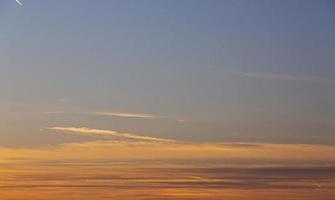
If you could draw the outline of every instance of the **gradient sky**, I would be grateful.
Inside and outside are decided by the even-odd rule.
[[[41,143],[52,143],[53,139],[38,130],[42,127],[56,126],[87,127],[117,129],[182,140],[209,141],[259,141],[287,143],[334,143],[335,101],[335,62],[333,53],[335,49],[334,4],[330,1],[258,1],[254,2],[236,1],[144,1],[112,1],[108,0],[90,1],[25,1],[23,7],[10,0],[1,0],[0,72],[0,105],[2,112],[1,143],[33,144],[37,137]],[[145,113],[164,117],[153,121],[82,115],[89,112]],[[71,112],[63,115],[38,115],[38,112]],[[183,120],[183,123],[175,123],[174,119]]]
[[[92,199],[91,194],[98,199],[118,198],[123,199],[158,199],[194,199],[191,194],[194,189],[198,189],[199,198],[226,199],[260,199],[268,195],[266,188],[273,190],[273,198],[314,199],[334,199],[335,145],[335,3],[330,0],[257,0],[253,1],[237,0],[131,0],[22,0],[22,7],[13,0],[0,0],[0,174],[6,177],[0,181],[0,193],[9,199],[21,199],[16,194],[26,194],[28,185],[35,189],[47,184],[45,192],[31,194],[30,199],[43,199],[46,191],[53,192],[55,200],[73,194],[70,199]],[[129,197],[124,197],[123,189],[133,189]],[[89,195],[82,195],[83,188],[91,188]],[[150,173],[150,167],[166,173]],[[155,185],[161,189],[148,192]],[[82,179],[87,180],[87,185],[80,185]],[[314,177],[305,178],[309,173],[315,173]],[[122,184],[129,179],[129,185]]]

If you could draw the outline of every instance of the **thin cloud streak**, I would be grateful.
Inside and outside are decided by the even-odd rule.
[[[151,114],[139,113],[135,113],[117,112],[95,112],[91,113],[87,113],[90,114],[105,116],[119,117],[126,118],[138,118],[154,120],[161,119],[169,119],[174,120],[177,122],[181,123],[187,121],[184,119],[180,119],[168,116],[164,116]]]
[[[110,117],[129,118],[139,119],[156,120],[166,119],[169,120],[173,120],[179,123],[183,123],[188,121],[190,120],[175,118],[176,117],[158,115],[142,113],[138,113],[118,112],[73,112],[55,111],[44,111],[46,112],[41,112],[41,114],[51,114],[49,115],[56,114],[73,114],[88,115],[103,116]]]
[[[312,76],[291,75],[289,74],[282,74],[272,73],[274,74],[266,73],[261,73],[245,72],[241,72],[239,73],[235,73],[240,76],[254,78],[265,79],[274,80],[287,81],[306,82],[310,83],[329,84],[335,84],[335,80],[330,80],[330,79]]]
[[[46,112],[41,112],[41,114],[51,114],[49,115],[56,114],[54,115],[59,114],[68,114],[66,112],[60,111],[44,111]]]
[[[94,129],[83,127],[79,128],[75,127],[50,127],[46,128],[49,130],[53,130],[65,132],[70,132],[78,134],[88,135],[99,136],[111,136],[124,138],[142,140],[148,141],[163,142],[176,142],[175,140],[169,139],[160,138],[147,136],[138,135],[127,133],[123,133],[112,130]]]
[[[67,143],[54,146],[47,146],[43,148],[5,148],[0,147],[0,165],[13,163],[23,163],[31,161],[45,162],[54,161],[65,161],[63,162],[81,161],[93,163],[97,164],[101,161],[163,161],[167,163],[197,161],[191,165],[197,164],[204,165],[203,161],[210,163],[222,162],[226,167],[228,164],[245,165],[249,166],[262,164],[275,165],[279,165],[320,166],[331,165],[335,166],[335,147],[327,145],[290,144],[244,143],[223,143],[219,144],[207,143],[192,143],[145,141],[116,141],[105,140],[101,141],[96,141],[77,143]]]
[[[15,1],[21,6],[23,6],[23,4],[18,0]]]
[[[134,113],[125,113],[119,112],[121,113],[117,112],[94,112],[93,114],[99,115],[110,116],[118,117],[135,118],[146,118],[150,119],[161,118],[160,116],[150,114]]]

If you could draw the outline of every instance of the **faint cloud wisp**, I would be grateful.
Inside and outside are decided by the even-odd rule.
[[[268,73],[263,73],[245,72],[241,72],[237,73],[234,73],[239,76],[252,78],[265,79],[274,80],[287,81],[306,82],[310,83],[329,84],[335,84],[335,80],[328,79],[326,78],[312,76],[294,75],[286,74],[282,74],[272,73],[274,74]]]

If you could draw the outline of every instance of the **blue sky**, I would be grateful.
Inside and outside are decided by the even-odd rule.
[[[3,145],[38,145],[83,139],[79,136],[58,136],[42,127],[86,127],[131,132],[158,137],[197,142],[240,141],[286,143],[334,143],[335,101],[335,61],[334,57],[335,47],[335,7],[332,1],[289,0],[277,1],[222,1],[172,0],[168,1],[154,0],[148,1],[112,0],[86,1],[79,0],[63,1],[22,0],[24,6],[20,6],[13,0],[0,0],[0,19],[0,105],[3,121],[0,125],[0,138]],[[96,113],[130,113],[155,115],[155,119],[101,115]]]

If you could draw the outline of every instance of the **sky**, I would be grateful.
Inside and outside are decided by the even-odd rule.
[[[8,199],[43,199],[53,192],[55,199],[183,199],[260,199],[270,195],[275,199],[334,199],[335,149],[335,57],[335,3],[330,0],[257,0],[253,1],[237,0],[84,0],[60,0],[54,1],[32,0],[21,0],[22,6],[14,0],[0,0],[0,174],[6,178],[0,181],[0,193]],[[39,192],[29,194],[32,189]],[[194,189],[198,192],[198,196],[194,196]]]

